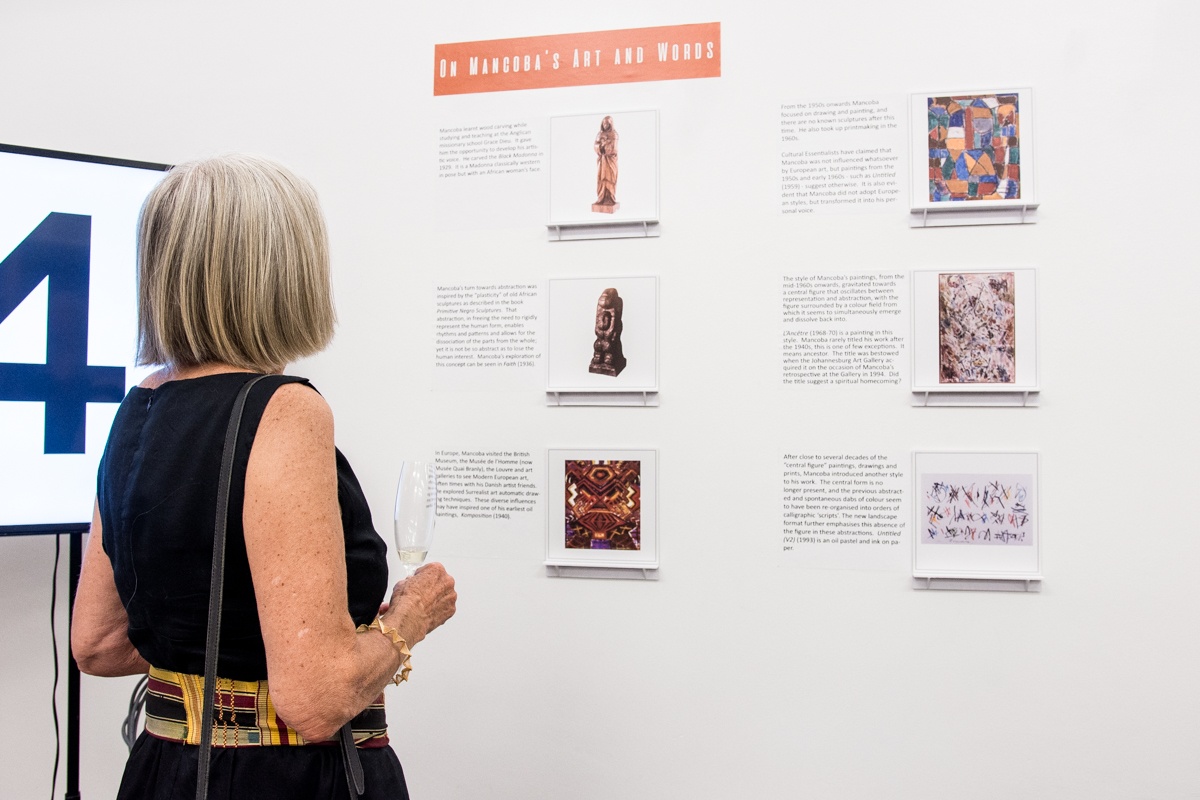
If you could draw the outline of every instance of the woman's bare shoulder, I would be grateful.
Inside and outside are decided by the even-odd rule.
[[[305,383],[294,382],[280,385],[273,394],[266,407],[260,425],[260,431],[287,433],[332,438],[333,428],[333,416],[331,408],[323,396]]]
[[[278,387],[268,401],[255,435],[247,466],[244,514],[248,543],[264,530],[294,531],[301,522],[293,520],[280,528],[278,523],[287,517],[278,508],[281,501],[295,512],[301,510],[312,519],[326,518],[325,512],[337,508],[333,416],[328,404],[323,397],[309,386],[302,383],[287,383]],[[265,528],[254,523],[264,522]]]

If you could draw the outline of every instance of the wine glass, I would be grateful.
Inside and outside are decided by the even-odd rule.
[[[436,519],[436,497],[437,491],[436,470],[433,463],[424,461],[402,461],[396,497],[394,517],[394,528],[400,563],[404,568],[407,576],[411,576],[424,561],[431,546]]]

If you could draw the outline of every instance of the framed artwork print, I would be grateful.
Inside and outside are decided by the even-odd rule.
[[[547,391],[603,393],[630,392],[656,392],[658,388],[658,278],[653,276],[635,277],[581,278],[550,279],[548,283]]]
[[[914,454],[914,497],[913,576],[920,578],[955,578],[1041,580],[1041,543],[1037,452],[918,452]]]
[[[940,393],[1035,392],[1039,389],[1038,371],[1036,271],[1032,268],[914,270],[912,284],[913,353],[912,362],[912,392]]]
[[[586,448],[582,449],[553,449],[548,451],[548,512],[546,565],[607,568],[658,569],[658,543],[656,499],[657,485],[657,451],[647,450]]]
[[[975,211],[991,208],[1036,206],[1033,93],[1029,88],[1000,87],[995,89],[921,92],[910,96],[910,116],[912,151],[911,209],[937,211]]]
[[[548,224],[570,226],[657,221],[659,217],[659,161],[658,112],[653,110],[625,112],[603,110],[590,114],[552,117],[550,121],[550,180]]]

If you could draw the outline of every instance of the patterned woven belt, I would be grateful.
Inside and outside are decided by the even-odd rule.
[[[291,746],[312,744],[278,718],[265,681],[239,681],[218,677],[215,692],[213,734],[213,747]],[[146,732],[157,738],[195,745],[200,744],[200,722],[202,714],[204,677],[150,667],[146,700]],[[358,748],[374,748],[388,746],[384,699],[382,695],[350,722]]]

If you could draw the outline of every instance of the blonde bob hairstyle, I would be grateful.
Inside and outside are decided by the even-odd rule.
[[[219,363],[259,372],[280,372],[289,361],[323,350],[332,337],[336,320],[330,282],[327,234],[316,195],[310,184],[274,162],[241,154],[185,163],[173,168],[149,195],[141,211],[138,242],[139,328],[138,364],[183,367]]]

